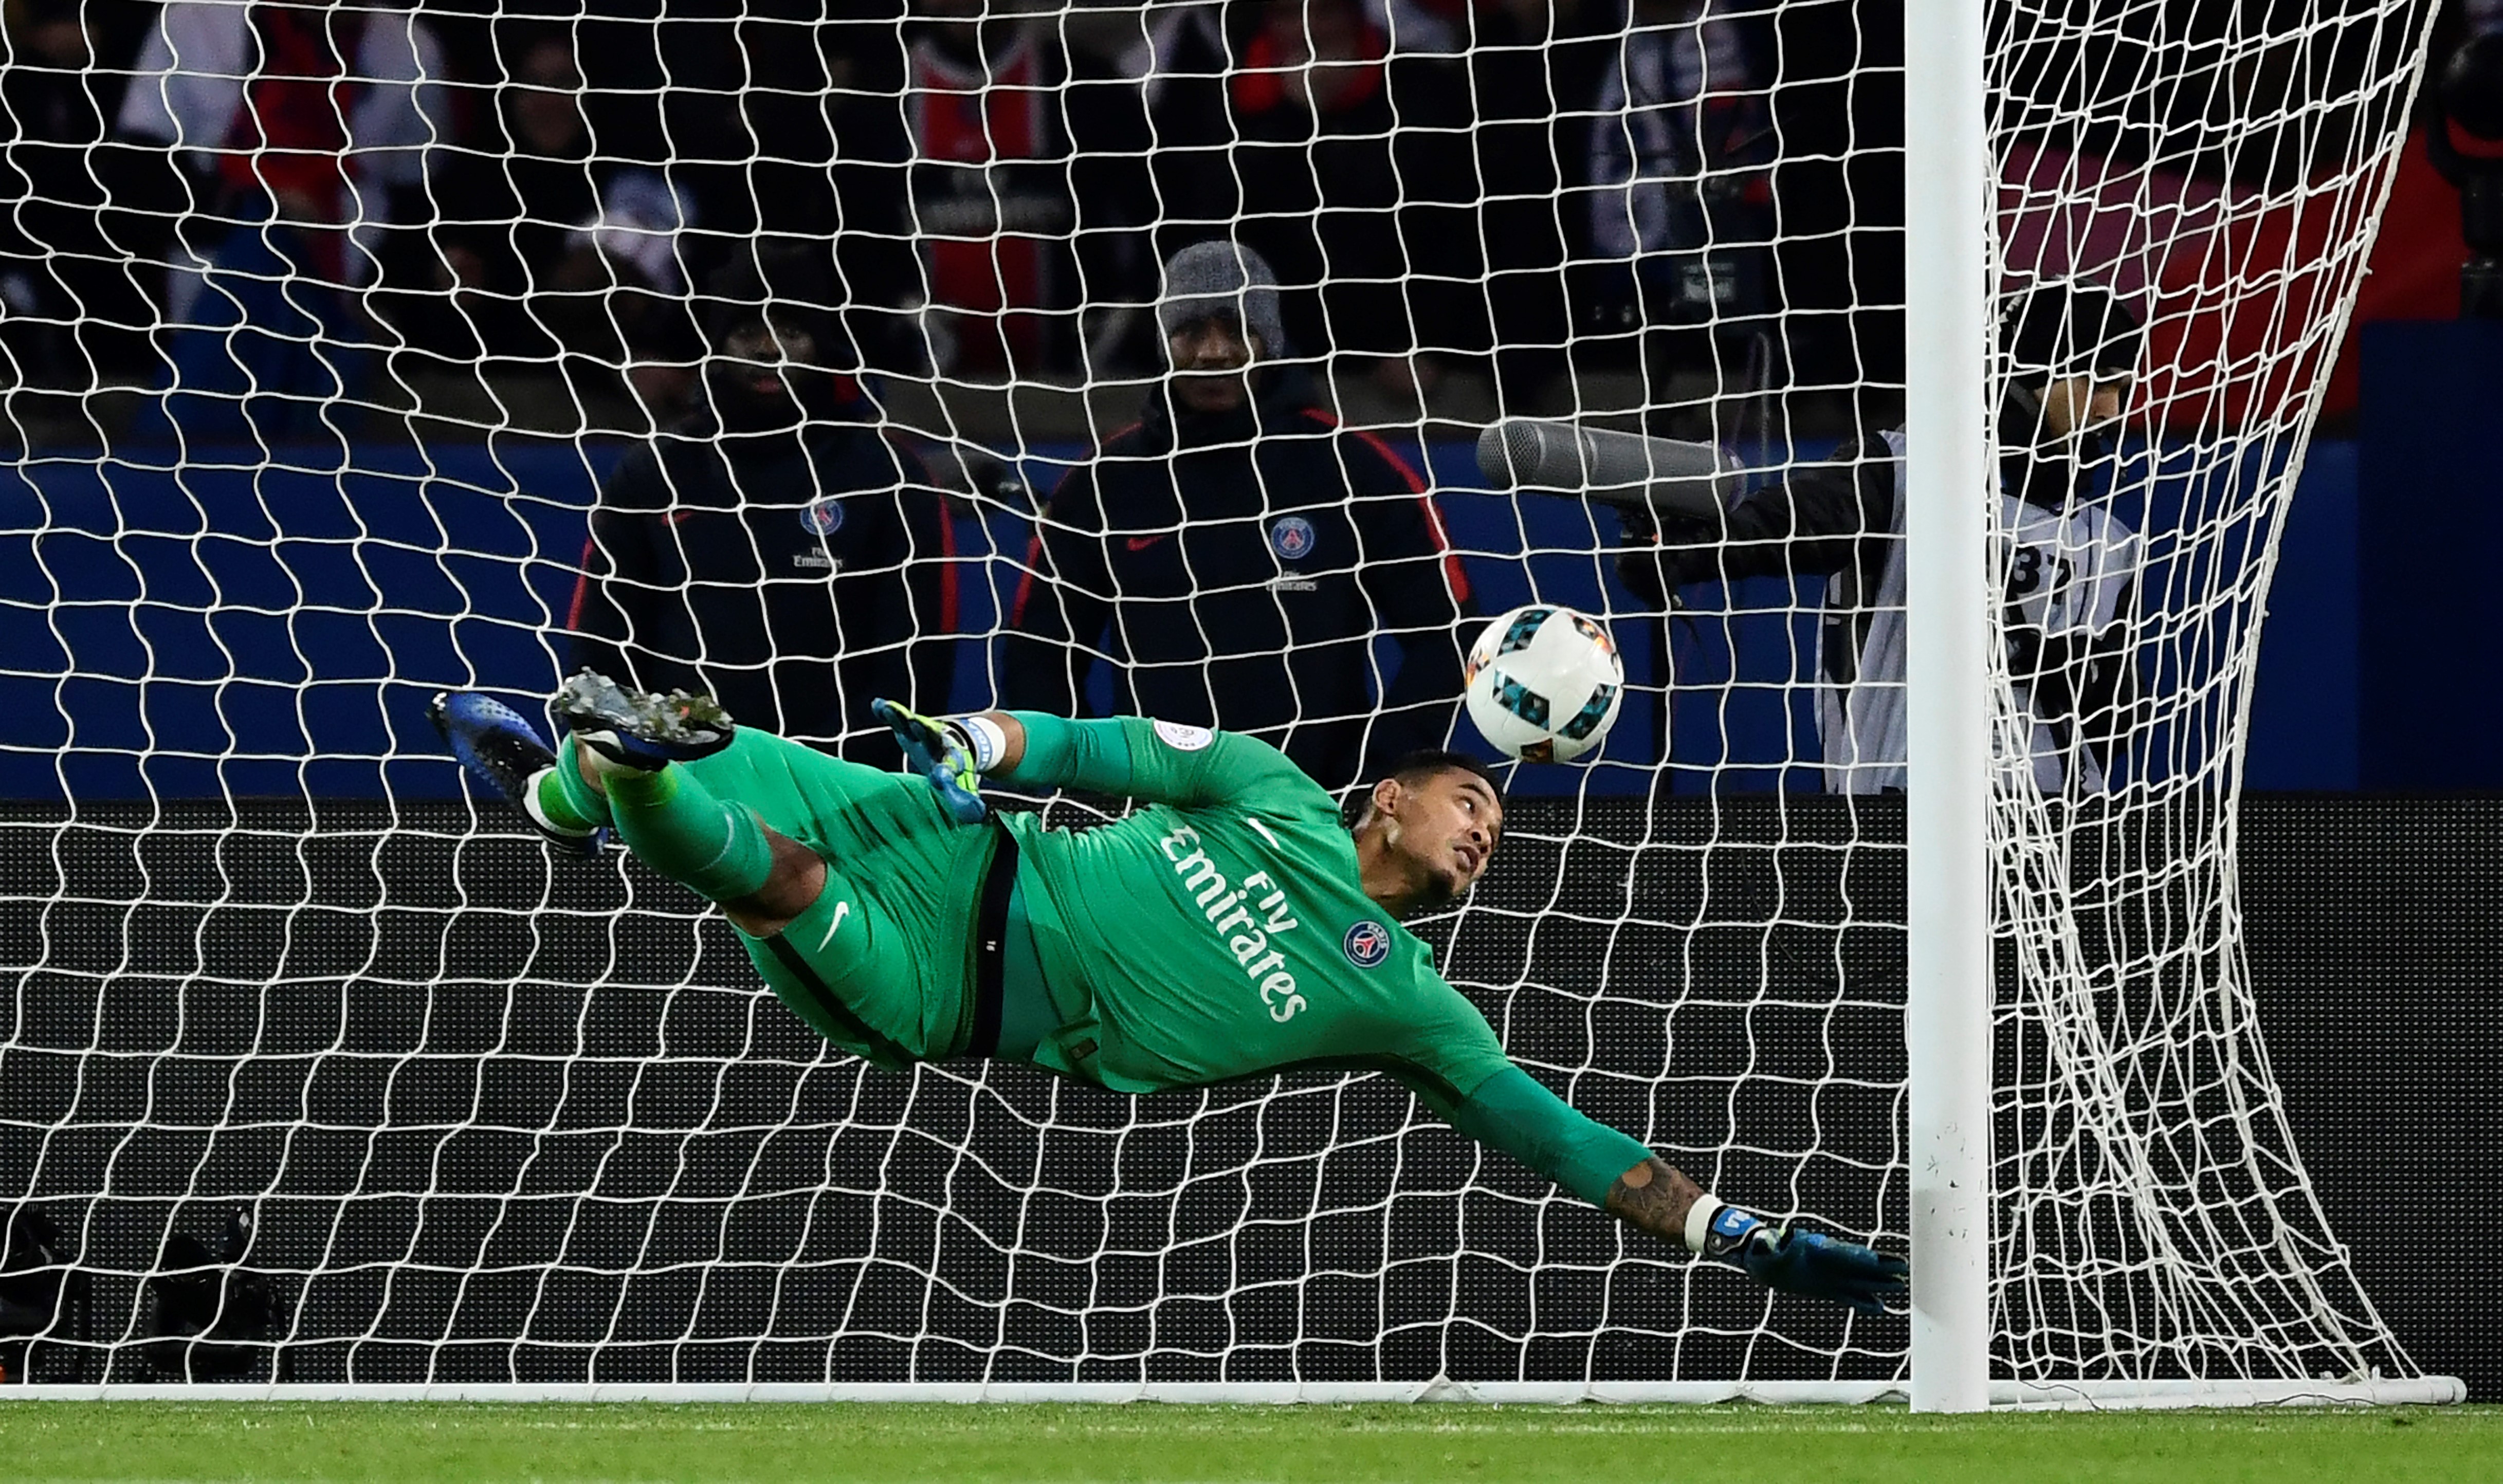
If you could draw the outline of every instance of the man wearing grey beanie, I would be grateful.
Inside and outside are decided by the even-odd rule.
[[[1157,317],[1171,371],[1149,395],[1141,421],[1113,434],[1060,484],[1043,517],[1013,608],[1003,703],[1066,715],[1083,715],[1097,660],[1110,662],[1112,712],[1252,734],[1275,743],[1325,787],[1342,788],[1374,776],[1389,759],[1446,741],[1460,689],[1459,624],[1473,612],[1466,578],[1418,472],[1374,433],[1344,428],[1321,402],[1315,380],[1289,359],[1274,272],[1255,251],[1217,239],[1186,246],[1166,262]],[[1374,639],[1384,635],[1398,642],[1402,661],[1388,687],[1375,684]]]
[[[1275,276],[1256,251],[1214,239],[1183,248],[1165,265],[1163,293],[1157,306],[1157,324],[1171,351],[1177,393],[1197,409],[1220,411],[1241,403],[1245,384],[1231,373],[1257,359],[1278,360],[1287,355]],[[1231,329],[1232,333],[1209,335],[1211,328]],[[1176,340],[1188,336],[1187,353]]]

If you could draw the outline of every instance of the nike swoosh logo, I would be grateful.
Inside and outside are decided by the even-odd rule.
[[[816,948],[821,950],[830,943],[851,910],[851,905],[848,901],[839,902],[834,912],[832,921],[826,933]]]
[[[1148,536],[1134,536],[1127,538],[1126,544],[1128,551],[1137,552],[1146,550],[1168,538],[1172,533],[1164,533]]]

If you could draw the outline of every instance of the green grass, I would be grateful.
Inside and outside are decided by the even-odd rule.
[[[1495,1407],[1456,1404],[1271,1407],[1136,1405],[564,1405],[0,1402],[0,1474],[13,1481],[343,1479],[1149,1481],[1631,1480],[1670,1484],[1718,1476],[1771,1484],[1972,1480],[2250,1481],[2254,1484],[2383,1484],[2417,1480],[2503,1480],[2503,1408],[2008,1415],[1918,1418],[1899,1407]]]

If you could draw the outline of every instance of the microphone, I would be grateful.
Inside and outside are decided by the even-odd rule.
[[[1714,445],[1585,428],[1569,422],[1508,417],[1486,429],[1477,443],[1477,462],[1482,474],[1495,484],[1580,497],[1609,505],[1646,509],[1678,519],[1713,521],[1743,489],[1743,470]]]

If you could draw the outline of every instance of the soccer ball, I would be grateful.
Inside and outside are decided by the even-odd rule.
[[[1532,762],[1567,762],[1596,747],[1616,719],[1622,702],[1625,677],[1622,656],[1606,629],[1594,619],[1569,608],[1545,604],[1521,606],[1492,620],[1480,634],[1464,662],[1464,696],[1470,716],[1486,739],[1509,756]]]

